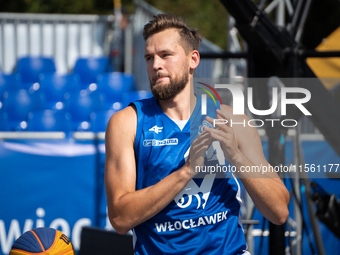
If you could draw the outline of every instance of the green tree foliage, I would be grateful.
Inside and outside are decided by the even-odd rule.
[[[149,0],[147,2],[163,12],[171,12],[182,17],[189,25],[191,27],[198,28],[200,33],[209,40],[220,46],[221,48],[225,48],[226,44],[227,16],[227,12],[219,0],[212,0],[208,1],[202,0],[175,1]],[[38,13],[78,14],[113,14],[113,0],[103,0],[99,1],[93,0],[9,0],[0,0],[1,12],[15,12]],[[132,0],[122,0],[122,4],[125,11],[131,15],[134,11],[134,5]]]
[[[103,0],[99,1],[91,0],[10,0],[12,1],[4,0],[0,0],[1,12],[15,12],[38,13],[47,13],[70,14],[109,14],[113,12],[113,0]]]
[[[202,0],[188,1],[172,0],[174,1],[151,0],[147,0],[145,1],[164,12],[171,12],[183,18],[187,23],[190,27],[197,28],[202,35],[206,38],[219,46],[224,49],[226,48],[227,30],[228,19],[227,12],[225,8],[219,0],[212,0],[208,1]]]
[[[227,25],[227,11],[219,0],[212,0],[208,1],[202,0],[189,0],[185,1],[175,0],[170,1],[158,0],[147,0],[145,1],[164,12],[171,12],[181,17],[192,27],[198,28],[202,35],[222,48],[226,49]],[[93,0],[0,0],[1,12],[16,12],[39,13],[90,14],[109,14],[113,13],[113,0],[103,0],[99,1]],[[302,42],[305,47],[309,49],[313,49],[326,37],[335,29],[340,25],[340,4],[339,0],[313,0],[304,31]],[[133,0],[121,0],[125,10],[131,15],[134,11],[134,7]],[[254,0],[255,4],[259,4],[260,0]],[[268,0],[267,4],[272,1]]]

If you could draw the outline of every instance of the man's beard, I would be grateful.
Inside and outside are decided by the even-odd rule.
[[[189,73],[185,71],[184,71],[182,76],[181,76],[174,80],[171,76],[167,75],[165,75],[161,72],[157,72],[156,76],[151,80],[150,81],[151,91],[154,97],[158,100],[167,100],[172,98],[175,96],[184,89],[189,79]],[[156,83],[156,80],[160,77],[169,77],[170,82],[171,83],[167,84]]]

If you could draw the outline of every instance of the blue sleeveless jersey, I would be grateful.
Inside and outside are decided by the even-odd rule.
[[[192,179],[182,191],[176,196],[172,202],[156,215],[133,229],[135,255],[172,254],[207,254],[211,255],[248,254],[239,212],[241,204],[240,188],[236,179],[228,173],[222,177],[215,173],[208,174]],[[136,191],[155,184],[184,165],[190,149],[190,140],[195,139],[202,130],[202,126],[206,124],[205,117],[201,115],[201,99],[197,96],[197,103],[190,119],[182,130],[161,109],[154,98],[134,102],[137,112],[138,121],[135,142],[135,153],[137,169]],[[221,159],[217,159],[217,147],[215,143],[207,151],[205,164],[214,165],[221,163]],[[207,105],[208,115],[216,119],[216,107],[212,100],[208,100]]]

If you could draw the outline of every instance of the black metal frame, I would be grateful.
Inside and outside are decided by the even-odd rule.
[[[305,50],[300,43],[301,36],[306,19],[308,15],[311,0],[297,0],[296,9],[288,32],[285,28],[275,26],[266,13],[260,9],[250,0],[220,0],[236,21],[235,25],[241,35],[247,42],[249,49],[247,53],[242,52],[202,53],[200,58],[219,58],[223,59],[236,58],[244,58],[248,60],[248,77],[261,77],[261,78],[274,76],[283,77],[316,77],[306,63],[306,58],[311,57],[340,57],[340,52],[334,51],[321,52],[310,50]],[[335,151],[340,155],[340,136],[338,130],[340,123],[340,107],[320,82],[308,84],[305,88],[309,90],[312,95],[318,95],[318,98],[312,98],[305,107],[312,113],[311,120],[324,136]],[[284,165],[284,152],[285,142],[286,134],[286,130],[281,128],[266,128],[269,140],[269,163],[273,165]],[[285,255],[285,236],[284,238],[285,227],[269,224],[270,234],[269,248],[270,254],[281,255]],[[256,109],[269,109],[269,96],[267,85],[259,85],[254,92],[254,101]],[[297,119],[301,118],[301,112],[296,109],[289,109],[287,117]],[[315,235],[317,244],[318,254],[323,255],[324,253],[322,242],[319,236]],[[310,199],[310,193],[306,195],[308,200]],[[287,86],[294,86],[294,84],[284,84]],[[310,201],[308,204],[309,210],[311,205]]]

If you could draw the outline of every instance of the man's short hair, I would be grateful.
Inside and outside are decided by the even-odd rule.
[[[187,25],[182,18],[178,17],[171,13],[164,14],[159,14],[153,17],[153,20],[152,20],[144,26],[143,35],[145,41],[152,35],[167,29],[173,28],[177,29],[180,35],[181,39],[181,43],[184,50],[186,54],[193,50],[198,50],[199,46],[202,36],[198,33],[196,29],[190,29]]]

